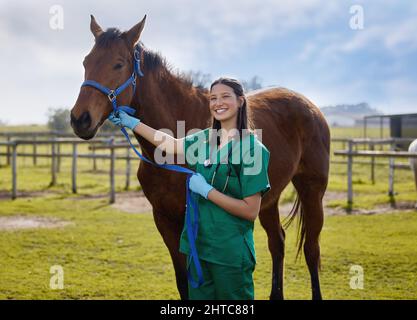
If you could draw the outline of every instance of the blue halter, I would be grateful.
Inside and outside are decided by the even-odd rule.
[[[196,242],[198,230],[198,219],[199,217],[198,202],[194,195],[189,188],[189,179],[195,172],[189,169],[177,165],[161,164],[157,164],[144,157],[135,147],[130,140],[129,135],[124,127],[120,129],[134,151],[140,159],[156,167],[187,174],[186,185],[186,216],[187,232],[191,253],[189,267],[193,261],[197,274],[198,279],[196,282],[192,276],[190,270],[187,269],[188,280],[194,289],[202,285],[204,281],[201,266],[196,247]],[[128,80],[115,90],[110,89],[93,80],[87,80],[82,83],[81,87],[91,86],[106,95],[112,104],[114,113],[117,113],[120,109],[131,115],[135,114],[136,110],[128,106],[117,106],[117,96],[123,92],[129,85],[133,85],[133,94],[136,90],[136,78],[144,76],[140,68],[140,61],[141,53],[139,45],[135,46],[133,57],[134,59],[134,69],[132,74]],[[192,221],[190,209],[192,209],[194,213],[194,221]]]

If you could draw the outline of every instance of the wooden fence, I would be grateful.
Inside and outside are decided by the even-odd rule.
[[[398,143],[411,143],[415,138],[392,138],[388,139],[346,139],[347,146],[347,150],[336,150],[333,155],[343,156],[347,156],[347,203],[348,211],[350,211],[353,203],[353,190],[352,181],[354,157],[371,157],[371,177],[373,184],[375,181],[375,158],[389,158],[389,169],[388,194],[393,197],[394,193],[394,171],[396,167],[395,162],[395,158],[417,158],[417,153],[413,153],[405,151],[395,151],[395,145]],[[354,150],[354,146],[362,144],[372,146],[369,150]],[[382,150],[378,151],[374,150],[375,145],[390,145],[390,150]]]
[[[37,158],[51,158],[51,186],[56,185],[57,181],[57,174],[59,171],[59,160],[63,158],[72,158],[71,180],[72,182],[72,192],[77,194],[77,161],[79,158],[88,159],[94,159],[93,169],[96,169],[95,159],[105,159],[110,160],[109,181],[110,179],[110,203],[115,203],[115,160],[126,160],[126,181],[125,188],[128,189],[130,185],[130,159],[138,159],[131,156],[129,143],[117,141],[113,136],[109,139],[98,138],[93,141],[83,141],[79,139],[63,138],[55,138],[47,140],[32,140],[28,139],[20,140],[10,140],[6,142],[0,142],[0,146],[7,146],[7,152],[0,152],[0,157],[5,156],[7,159],[7,164],[11,166],[12,176],[12,184],[11,199],[17,199],[17,161],[18,157],[32,157],[35,166],[37,162]],[[38,153],[36,147],[40,145],[51,145],[51,153]],[[84,154],[78,153],[78,145],[87,144],[92,153]],[[30,145],[34,148],[32,153],[18,152],[18,146]],[[60,146],[64,144],[68,144],[72,145],[72,153],[61,153]],[[106,149],[110,151],[110,154],[94,154],[97,149]],[[126,155],[122,156],[115,153],[115,149],[126,149]]]
[[[103,159],[110,160],[109,176],[110,184],[110,203],[115,203],[115,160],[126,160],[126,179],[125,190],[130,187],[131,160],[137,158],[131,156],[130,147],[121,134],[102,134],[91,141],[85,141],[75,138],[73,134],[53,132],[13,133],[0,133],[0,137],[6,138],[6,141],[0,142],[0,146],[7,146],[7,152],[0,152],[0,157],[5,156],[7,164],[11,166],[12,174],[12,188],[11,197],[16,200],[17,195],[17,157],[30,157],[36,166],[38,158],[51,158],[51,185],[55,185],[57,181],[57,174],[60,170],[60,162],[62,158],[72,158],[71,180],[73,193],[77,193],[77,159],[93,159],[93,170],[97,170],[96,159]],[[405,164],[397,165],[393,158],[406,158],[415,157],[415,155],[407,152],[394,151],[396,143],[412,142],[413,138],[381,139],[337,139],[332,139],[332,143],[342,143],[348,149],[335,151],[334,155],[346,157],[348,161],[331,161],[336,164],[347,164],[348,206],[353,204],[352,175],[353,158],[358,156],[371,158],[371,161],[354,161],[357,163],[370,165],[371,179],[375,184],[375,165],[388,165],[384,163],[377,163],[374,159],[382,157],[389,158],[389,194],[393,196],[394,182],[394,168],[410,168]],[[79,154],[77,146],[88,143],[91,153],[85,154]],[[51,153],[39,153],[37,149],[38,145],[51,145]],[[60,147],[64,144],[72,144],[72,153],[62,153]],[[18,151],[18,146],[32,145],[32,153]],[[126,149],[126,156],[116,155],[115,149]],[[96,154],[95,150],[109,150],[109,154]],[[383,145],[389,145],[392,151],[382,151]],[[370,150],[358,150],[358,145],[363,145]],[[381,151],[374,150],[377,145],[381,146]],[[37,139],[42,136],[42,140]]]

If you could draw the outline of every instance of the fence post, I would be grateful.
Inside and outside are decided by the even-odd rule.
[[[389,188],[388,195],[392,197],[394,194],[394,171],[395,159],[394,157],[390,157],[389,160]],[[390,150],[393,151],[395,150],[395,143],[393,142],[391,142]]]
[[[55,142],[56,138],[51,139],[53,140],[51,146],[51,175],[52,177],[51,181],[50,186],[55,186],[56,184],[56,146]]]
[[[72,162],[72,191],[74,194],[77,193],[76,177],[77,173],[77,143],[73,143],[73,147]]]
[[[12,200],[16,199],[17,197],[17,143],[14,143],[12,147]]]
[[[26,144],[22,144],[22,151],[20,152],[25,153],[26,153],[26,146],[27,146]],[[22,158],[23,166],[26,166],[26,158],[24,155]]]
[[[347,209],[349,213],[352,210],[353,198],[352,177],[353,158],[352,154],[353,150],[353,141],[349,139],[348,144],[348,160],[347,164],[348,186],[347,185],[348,190]]]
[[[59,142],[57,142],[57,166],[56,170],[59,174],[60,171],[61,165],[61,143]],[[59,138],[56,140],[59,141]]]
[[[111,138],[110,141],[110,149],[111,154],[110,171],[110,204],[116,203],[115,202],[115,155],[114,142],[114,138]]]
[[[33,145],[33,165],[36,166],[37,164],[37,142],[36,144],[37,139],[37,135],[35,135],[34,138],[35,143]]]
[[[371,158],[371,178],[372,184],[375,184],[375,158],[373,155]],[[370,146],[370,150],[373,151],[374,151],[375,147],[374,149],[374,143],[371,142]]]
[[[96,171],[97,169],[97,165],[95,155],[96,155],[96,151],[95,144],[92,144],[92,148],[93,160],[93,171]]]
[[[126,181],[125,190],[128,190],[130,186],[130,177],[131,169],[130,154],[130,150],[129,148],[125,149],[127,150],[126,154],[127,158],[126,165]]]
[[[7,156],[6,154],[7,162],[7,166],[10,166],[11,160],[10,162],[11,158],[10,160],[11,154],[10,145],[8,145],[7,148]],[[10,135],[7,135],[7,142],[10,143],[11,139]]]

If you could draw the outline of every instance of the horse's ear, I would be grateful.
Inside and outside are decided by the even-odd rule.
[[[134,26],[128,31],[126,33],[126,38],[128,42],[128,44],[132,47],[136,44],[140,37],[142,31],[144,27],[146,18],[146,15],[145,15],[141,22],[140,22]]]
[[[102,29],[96,21],[93,15],[89,15],[91,16],[90,29],[96,39],[101,33],[102,35],[103,31]]]

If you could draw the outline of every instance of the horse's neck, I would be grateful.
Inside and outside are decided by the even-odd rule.
[[[140,119],[146,124],[156,129],[169,129],[177,136],[177,121],[185,121],[186,131],[193,128],[205,128],[210,115],[208,107],[208,99],[206,94],[191,86],[189,86],[172,74],[165,75],[162,81],[159,76],[151,72],[147,74],[145,69],[145,77],[139,78],[139,82],[135,101]]]
[[[138,117],[146,124],[155,129],[169,129],[175,137],[179,137],[186,135],[189,130],[197,128],[201,129],[206,128],[210,115],[208,105],[208,98],[206,93],[188,85],[167,71],[162,78],[158,73],[144,69],[144,77],[139,78],[138,85],[133,103],[137,110]],[[142,148],[149,155],[153,153],[154,147],[142,139],[138,138]],[[179,121],[184,121],[185,127],[181,133]]]

